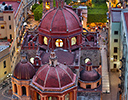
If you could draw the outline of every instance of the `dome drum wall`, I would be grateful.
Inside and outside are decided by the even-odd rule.
[[[70,100],[78,100],[76,99],[77,97],[77,86],[74,87],[62,92],[54,91],[49,92],[51,91],[42,91],[36,88],[36,89],[31,85],[30,89],[32,100],[36,100],[37,98],[37,93],[40,95],[44,95],[46,96],[41,96],[41,100],[46,100],[50,97],[56,97],[57,99],[58,100],[66,100],[64,99],[68,100],[65,98],[68,93],[70,97],[68,99],[70,98]],[[34,94],[36,95],[33,95]]]
[[[98,80],[94,81],[83,81],[79,79],[78,83],[79,82],[80,83],[80,87],[86,89],[94,89],[99,87],[100,85],[101,87],[101,76]],[[90,88],[86,87],[89,85],[90,85]]]
[[[63,46],[60,48],[67,49],[71,48],[75,46],[79,46],[80,45],[82,41],[81,39],[82,37],[80,33],[79,35],[70,37],[69,38],[67,37],[64,38],[63,36],[62,38],[60,37],[56,38],[58,37],[53,38],[49,37],[45,37],[47,38],[47,45],[44,43],[44,36],[43,35],[39,35],[39,42],[40,48],[42,45],[50,46],[48,47],[54,49],[58,48],[56,44],[57,39],[61,39],[63,43]],[[76,38],[76,42],[73,46],[72,43],[72,38],[76,37],[74,38]]]
[[[22,99],[23,100],[30,100],[30,94],[29,89],[30,91],[30,84],[31,80],[20,80],[16,78],[13,76],[11,77],[12,87],[13,95],[15,95],[17,97]],[[22,86],[23,87],[27,88],[26,89],[26,96],[23,96]]]
[[[95,70],[94,69],[90,71],[88,71],[84,69],[80,72],[79,84],[80,82],[80,87],[81,87],[85,89],[89,89],[87,88],[91,89],[98,88],[101,84],[101,75]]]

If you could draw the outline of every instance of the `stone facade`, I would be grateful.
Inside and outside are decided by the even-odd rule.
[[[100,54],[100,50],[96,50],[98,49],[94,50],[93,49],[91,50],[82,50],[81,53],[81,65],[85,65],[85,59],[88,58],[90,59],[93,64],[93,66],[99,66],[101,62],[100,59],[101,58]]]

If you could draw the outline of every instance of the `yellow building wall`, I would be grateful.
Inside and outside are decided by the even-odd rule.
[[[0,81],[1,81],[6,78],[6,76],[10,73],[11,73],[10,59],[10,55],[9,52],[6,56],[0,59]],[[6,61],[6,67],[4,69],[4,61]],[[2,52],[1,51],[1,53],[2,53]]]

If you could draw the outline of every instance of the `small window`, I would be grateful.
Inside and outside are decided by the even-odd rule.
[[[6,61],[4,61],[3,64],[4,64],[4,68],[6,68]]]
[[[10,39],[12,39],[12,35],[10,33]]]
[[[1,29],[4,29],[4,25],[1,25]]]
[[[114,53],[117,53],[117,47],[114,47]]]
[[[91,85],[86,85],[86,89],[91,89]]]
[[[71,45],[75,45],[76,43],[76,37],[72,37],[74,38],[71,38]]]
[[[0,21],[3,21],[3,16],[0,16]]]
[[[18,85],[14,84],[14,92],[17,93],[17,86]]]
[[[7,17],[10,19],[8,20],[11,20],[11,16]]]
[[[9,25],[9,29],[11,29],[11,25]]]
[[[40,94],[38,92],[37,95],[37,100],[41,100]]]
[[[4,74],[7,74],[7,71],[5,71]]]
[[[98,81],[97,86],[99,86],[99,82]]]
[[[114,68],[117,68],[117,64],[114,64]]]
[[[118,31],[114,31],[114,35],[118,35]]]
[[[117,55],[113,55],[114,61],[117,61]]]
[[[22,86],[22,95],[26,95],[26,87],[24,86]]]
[[[114,42],[118,42],[118,39],[114,39]]]
[[[44,44],[47,45],[48,45],[48,41],[47,43],[48,40],[47,37],[44,37]]]
[[[70,100],[70,94],[68,92],[65,96],[65,100]]]
[[[62,39],[57,39],[55,43],[56,47],[63,47],[63,43]]]
[[[48,100],[57,100],[57,97],[48,97]]]

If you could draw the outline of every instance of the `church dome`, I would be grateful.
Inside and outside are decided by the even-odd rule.
[[[33,77],[35,73],[35,69],[31,63],[26,60],[23,60],[17,64],[14,70],[13,75],[15,78],[20,79],[26,80],[31,79],[33,78],[31,77]]]
[[[87,71],[84,69],[80,72],[80,80],[85,81],[89,81],[87,82],[91,81],[95,81],[99,79],[100,79],[100,77],[99,73],[95,70]]]
[[[50,64],[47,64],[39,68],[36,74],[33,78],[32,83],[36,86],[40,88],[41,90],[48,91],[62,91],[62,90],[70,87],[76,84],[75,83],[76,76],[71,70],[71,69],[64,65],[60,63],[56,63],[58,64],[54,67],[50,66]]]
[[[76,13],[72,10],[68,8],[63,8],[63,7],[61,8],[57,7],[59,8],[54,8],[46,12],[45,15],[43,15],[41,22],[39,26],[38,30],[40,34],[42,33],[47,35],[48,37],[47,33],[48,34],[52,36],[54,36],[53,39],[56,35],[57,37],[59,34],[59,38],[61,33],[61,36],[68,37],[66,36],[72,35],[77,33],[77,34],[82,32],[82,26]]]

